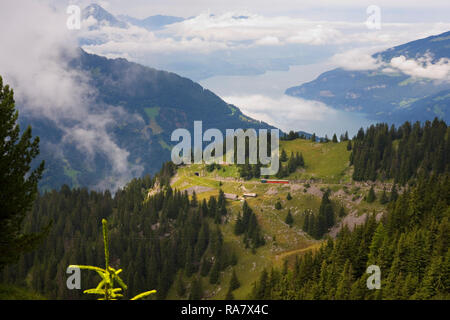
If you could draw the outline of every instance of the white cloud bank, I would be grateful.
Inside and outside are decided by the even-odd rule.
[[[336,114],[335,110],[328,107],[321,102],[296,98],[284,95],[279,97],[270,97],[262,95],[250,95],[246,96],[229,96],[222,98],[227,102],[235,105],[241,109],[245,114],[253,118],[267,122],[285,131],[296,130],[304,130],[304,128],[309,127],[308,123],[320,121],[330,114]]]
[[[359,49],[353,49],[343,53],[339,53],[335,55],[330,59],[332,64],[333,64],[347,70],[372,70],[380,68],[380,61],[372,57],[372,54],[368,53],[367,50]]]
[[[111,180],[99,182],[96,187],[115,189],[123,185],[134,176],[141,173],[143,169],[128,162],[128,151],[119,147],[108,132],[108,127],[119,118],[127,118],[131,121],[140,121],[122,110],[113,106],[97,111],[93,105],[94,90],[88,85],[86,76],[69,68],[66,63],[70,57],[75,57],[77,53],[77,43],[73,33],[66,28],[67,15],[63,12],[57,12],[51,9],[46,1],[22,0],[20,6],[14,0],[2,0],[0,7],[0,35],[1,48],[0,53],[0,74],[4,79],[4,83],[8,83],[14,88],[16,102],[22,114],[51,119],[64,133],[63,142],[73,142],[81,152],[85,153],[87,161],[97,154],[102,154],[107,158],[112,168]],[[47,143],[41,139],[41,145]]]
[[[424,56],[413,59],[401,55],[393,58],[388,62],[384,62],[380,59],[376,59],[366,50],[358,49],[355,49],[334,55],[330,60],[330,62],[341,68],[348,70],[381,70],[382,72],[389,73],[401,72],[414,78],[420,78],[434,80],[450,81],[450,59],[446,58],[442,58],[437,61],[433,61],[433,57],[430,53],[426,53]]]
[[[391,67],[400,71],[415,78],[423,78],[437,80],[441,80],[450,81],[450,59],[446,58],[443,58],[433,64],[431,55],[427,55],[418,59],[407,59],[404,55],[397,57],[393,58],[390,63],[390,67]]]
[[[348,131],[351,136],[355,134],[360,127],[365,127],[371,124],[372,121],[365,119],[363,115],[355,114],[336,110],[321,102],[296,98],[284,95],[276,97],[271,97],[260,94],[255,95],[225,96],[224,100],[239,107],[244,113],[256,119],[265,121],[279,128],[285,132],[292,130],[297,131],[304,131],[322,136],[328,135],[330,138],[335,132],[338,136]]]
[[[181,22],[168,25],[162,30],[156,31],[150,31],[130,24],[128,28],[120,28],[102,25],[96,30],[88,30],[87,26],[91,25],[92,21],[85,21],[83,28],[83,37],[94,39],[101,39],[101,43],[91,44],[83,47],[88,51],[106,56],[119,55],[135,58],[151,54],[167,54],[180,52],[197,53],[210,53],[220,50],[235,50],[258,47],[292,45],[359,45],[372,46],[381,44],[387,47],[420,37],[446,31],[450,28],[450,23],[422,24],[392,23],[385,23],[380,31],[375,32],[367,28],[364,22],[326,21],[319,21],[287,16],[265,16],[245,11],[233,11],[216,15],[206,12],[199,14],[194,17]],[[428,29],[432,32],[422,32]]]

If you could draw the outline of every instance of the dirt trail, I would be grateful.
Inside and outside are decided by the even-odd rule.
[[[283,252],[275,256],[274,258],[276,262],[283,261],[283,259],[291,255],[300,254],[298,253],[303,253],[310,250],[315,250],[319,248],[321,244],[321,242],[317,242],[308,246],[308,247],[297,249],[286,251]]]
[[[185,192],[186,190],[189,195],[192,195],[195,190],[196,195],[201,193],[215,190],[215,189],[211,187],[199,186],[193,186],[184,190]]]

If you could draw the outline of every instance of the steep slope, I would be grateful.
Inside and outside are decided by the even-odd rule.
[[[375,53],[374,58],[379,56],[385,61],[389,61],[396,56],[403,55],[408,58],[417,58],[423,56],[428,53],[433,53],[433,61],[435,62],[443,58],[449,58],[450,31],[444,33],[413,41],[386,50],[380,53]]]
[[[171,184],[173,188],[191,193],[197,189],[197,204],[189,206],[179,204],[185,197],[178,194],[165,205],[161,200],[163,195],[173,193],[162,190],[161,185],[148,178],[132,180],[125,189],[112,196],[108,193],[89,192],[85,190],[70,190],[66,187],[39,197],[33,215],[28,216],[27,227],[36,226],[50,218],[55,221],[55,227],[47,242],[28,258],[20,261],[19,265],[7,268],[5,278],[16,284],[24,278],[43,279],[29,283],[33,289],[51,298],[81,298],[82,290],[66,290],[64,268],[54,269],[55,261],[66,267],[75,258],[78,263],[98,265],[103,253],[99,224],[102,217],[111,221],[111,259],[124,268],[123,278],[130,287],[131,297],[136,292],[151,288],[167,291],[167,299],[178,299],[187,297],[194,279],[202,279],[203,297],[210,299],[225,299],[232,272],[235,271],[241,284],[233,293],[236,299],[247,299],[263,268],[282,267],[285,260],[294,263],[295,257],[318,249],[321,241],[312,238],[303,231],[306,213],[319,211],[323,191],[332,188],[331,197],[336,214],[344,204],[346,213],[358,211],[362,218],[366,213],[383,211],[385,207],[377,203],[368,203],[360,200],[369,187],[357,184],[337,184],[335,179],[348,163],[349,152],[345,150],[345,143],[314,143],[308,140],[298,139],[290,141],[282,141],[281,145],[288,153],[300,151],[304,154],[306,166],[288,177],[293,182],[288,185],[263,184],[257,179],[242,181],[237,174],[237,167],[233,165],[221,167],[210,172],[205,165],[179,166]],[[214,247],[214,239],[220,232],[225,256],[236,255],[236,265],[225,263],[215,283],[210,281],[212,269],[204,271],[198,259],[193,273],[177,272],[187,266],[184,254],[188,252],[188,243],[196,237],[187,235],[197,234],[203,227],[201,221],[208,221],[212,246],[206,250],[206,258]],[[253,211],[265,243],[255,248],[248,245],[245,235],[236,235],[236,222],[243,209],[243,202],[226,199],[226,213],[218,224],[212,209],[205,213],[203,199],[209,202],[208,208],[215,207],[209,196],[218,196],[220,190],[241,196],[245,193],[257,193],[257,198],[247,198],[248,204]],[[96,284],[96,274],[82,273],[88,282],[83,282],[83,289]],[[180,273],[185,285],[185,294],[179,294],[176,283]],[[183,211],[187,206],[193,209],[191,218],[174,213]],[[285,222],[288,211],[293,216],[293,222],[290,226]],[[310,179],[311,175],[317,177],[316,181],[302,182],[294,179]],[[176,268],[167,269],[168,261],[176,261]],[[334,161],[340,164],[326,168],[326,161]],[[278,201],[282,205],[278,210],[274,206]],[[185,229],[184,225],[192,225],[196,228]],[[148,200],[149,190],[154,199]],[[213,252],[214,260],[220,256]],[[50,286],[43,285],[49,282],[54,284]],[[47,277],[56,281],[46,281]],[[196,248],[194,257],[198,256]],[[138,274],[139,278],[132,276]]]
[[[124,267],[123,276],[129,287],[128,295],[151,288],[165,293],[159,298],[182,299],[191,296],[194,281],[202,282],[199,298],[212,299],[225,299],[233,272],[237,275],[241,286],[232,291],[236,299],[254,298],[254,285],[265,271],[273,269],[282,277],[268,283],[276,283],[286,275],[283,271],[286,260],[288,276],[279,285],[293,287],[292,291],[277,292],[272,286],[272,296],[256,297],[283,299],[287,298],[308,299],[334,298],[336,283],[329,285],[322,295],[311,295],[318,287],[301,286],[295,279],[300,273],[289,274],[303,258],[310,259],[312,253],[321,252],[316,258],[327,258],[327,263],[313,263],[313,272],[301,278],[305,281],[322,285],[329,282],[319,281],[322,265],[344,269],[347,258],[358,272],[352,281],[365,274],[368,260],[381,267],[384,274],[391,274],[381,286],[389,290],[398,285],[394,279],[400,276],[389,267],[398,268],[400,261],[420,261],[421,278],[435,275],[424,270],[429,267],[432,255],[444,257],[447,252],[448,204],[444,196],[448,194],[448,180],[433,178],[425,185],[418,184],[393,187],[392,181],[360,182],[351,179],[350,152],[345,141],[337,143],[319,143],[304,139],[295,139],[290,141],[281,141],[281,148],[288,153],[302,152],[306,164],[288,176],[290,184],[266,184],[257,179],[241,180],[236,165],[223,165],[212,170],[205,165],[165,166],[157,178],[134,179],[122,190],[115,195],[63,188],[39,197],[33,213],[27,219],[26,228],[35,227],[50,218],[55,221],[55,230],[41,248],[15,266],[6,269],[4,275],[13,284],[18,284],[26,277],[34,280],[27,285],[50,298],[80,298],[82,290],[66,290],[64,268],[54,268],[56,261],[64,266],[75,260],[85,264],[97,264],[103,253],[99,223],[103,217],[111,221],[111,247],[112,261]],[[250,196],[246,199],[265,243],[256,247],[249,245],[246,236],[236,232],[236,226],[244,211],[244,203],[229,197],[233,194],[243,197],[245,193],[256,193],[256,197]],[[325,194],[333,214],[334,226],[320,239],[305,232],[310,224],[312,215],[320,216]],[[383,222],[386,231],[392,234],[384,241],[372,240],[379,221]],[[216,269],[197,252],[202,252],[209,261],[224,261],[222,268]],[[96,274],[89,274],[83,289],[97,283]],[[398,234],[405,231],[415,240],[411,242],[403,241]],[[372,254],[382,246],[387,246],[389,260],[382,257],[382,251]],[[407,260],[393,258],[403,251],[409,255]],[[225,199],[212,201],[211,196],[219,196],[222,189]],[[413,230],[420,225],[427,230],[424,235]],[[430,213],[443,222],[439,228],[435,219],[430,220]],[[431,241],[436,250],[423,245],[423,241]],[[170,181],[171,191],[158,181]],[[195,241],[202,238],[196,234],[206,235],[207,243]],[[332,283],[343,275],[340,270],[335,278],[328,278]],[[442,141],[445,134],[441,134],[430,139]],[[388,290],[380,291],[385,298],[400,298],[385,294]],[[186,196],[172,190],[176,190],[189,193],[189,204]],[[337,242],[324,241],[328,234]],[[362,288],[366,289],[366,278],[361,279]],[[372,298],[373,291],[368,290],[363,293]],[[368,200],[371,190],[376,199]],[[289,224],[286,219],[290,214],[293,218]],[[343,255],[332,255],[331,249]],[[415,258],[416,251],[420,254],[421,260]],[[447,270],[444,265],[434,270]],[[414,206],[418,198],[420,207]],[[366,231],[367,239],[361,238]],[[194,260],[189,260],[189,251]],[[215,280],[211,281],[215,269]]]
[[[425,68],[429,67],[433,64],[440,63],[446,68],[450,57],[450,31],[442,34],[410,42],[373,55],[379,62],[379,67],[374,70],[347,70],[340,68],[323,73],[316,80],[286,90],[286,95],[321,101],[334,108],[351,112],[365,113],[371,119],[393,123],[401,123],[405,121],[430,120],[437,116],[448,122],[450,118],[447,101],[450,88],[449,78],[436,79],[412,76],[392,68],[392,59],[403,56],[406,61],[410,60]]]
[[[267,124],[254,120],[246,116],[236,107],[225,102],[212,92],[203,88],[199,84],[175,74],[146,67],[120,59],[109,59],[80,51],[79,57],[70,62],[71,68],[83,72],[89,79],[89,85],[95,92],[94,107],[97,113],[108,115],[110,123],[107,127],[107,133],[120,148],[128,153],[127,164],[133,176],[156,172],[164,161],[170,160],[171,144],[170,135],[177,128],[193,129],[193,121],[202,120],[204,129],[215,128],[222,130],[229,128],[272,128]],[[57,124],[46,118],[38,118],[23,114],[22,123],[32,125],[34,134],[41,138],[41,158],[47,161],[47,170],[41,185],[44,189],[58,187],[64,183],[73,186],[85,186],[94,187],[103,181],[105,186],[112,185],[115,177],[112,173],[111,159],[116,156],[109,153],[109,158],[103,153],[97,152],[94,157],[88,157],[86,152],[80,151],[80,145],[64,138],[67,132],[61,129],[61,124]],[[67,127],[77,127],[72,123],[66,123]]]

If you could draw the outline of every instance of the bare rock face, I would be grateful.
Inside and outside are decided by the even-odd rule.
[[[337,238],[336,237],[339,232],[343,227],[345,224],[349,229],[351,232],[355,227],[356,226],[364,224],[364,223],[368,217],[368,216],[367,212],[359,216],[357,214],[357,210],[353,210],[355,211],[350,212],[343,220],[331,228],[328,234],[333,238]],[[385,212],[380,212],[376,214],[376,220],[379,221],[382,217],[384,213]]]

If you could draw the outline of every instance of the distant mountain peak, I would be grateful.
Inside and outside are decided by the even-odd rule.
[[[113,27],[124,28],[128,27],[126,23],[117,19],[117,18],[102,7],[100,5],[93,3],[83,9],[82,16],[82,20],[86,20],[92,17],[97,21],[97,25],[94,25],[89,28],[93,29],[98,28],[98,24],[105,24]]]

